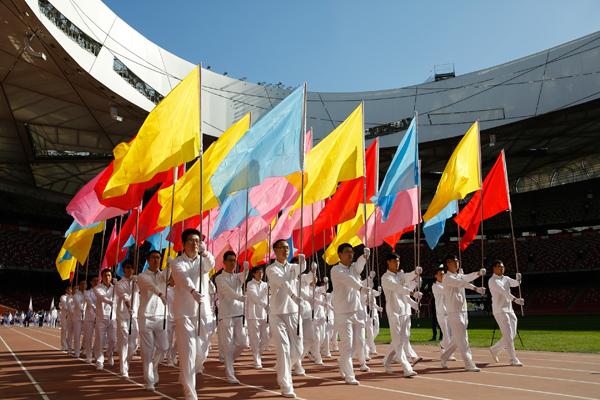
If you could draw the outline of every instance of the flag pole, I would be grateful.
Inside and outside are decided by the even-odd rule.
[[[310,270],[312,275],[313,275],[313,281],[315,285],[313,285],[312,294],[312,302],[313,304],[311,305],[312,311],[311,317],[313,321],[314,320],[314,316],[315,294],[315,289],[316,284],[314,281],[316,281],[316,273],[312,273],[312,262],[314,262],[314,258],[313,257],[315,248],[315,244],[314,221],[314,203],[311,203],[311,247],[312,245],[311,251],[312,249],[311,256],[311,266]]]
[[[421,171],[421,161],[420,158],[418,162],[419,176],[419,185],[417,186],[418,198],[418,209],[419,221],[421,218],[421,187],[420,183],[421,181],[420,177]],[[416,223],[417,235],[417,259],[416,263],[417,267],[420,267],[420,246],[421,248],[420,242],[421,222]],[[419,292],[421,290],[422,278],[419,273],[417,276],[417,286]],[[418,299],[417,317],[419,320],[420,316],[420,308],[421,298]]]
[[[302,118],[301,125],[300,154],[301,166],[301,194],[300,217],[300,254],[303,254],[304,249],[303,246],[303,232],[304,224],[303,226],[304,206],[304,196],[305,178],[304,174],[305,166],[305,160],[304,153],[305,149],[306,131],[307,86],[306,81],[304,85]],[[301,294],[301,276],[303,271],[299,271],[298,277],[297,294],[299,298]],[[300,322],[301,318],[300,305],[298,307],[298,314],[297,335],[300,336]],[[293,253],[293,248],[291,250]]]
[[[364,109],[364,99],[361,103],[361,118],[362,116],[361,129],[362,146],[363,150],[362,152],[363,164],[363,205],[364,235],[364,244],[365,248],[369,248],[368,237],[367,199],[367,180],[366,173],[365,138]],[[369,277],[370,271],[368,262],[368,258],[366,261],[367,271],[366,275],[367,287],[367,300],[369,312],[369,317],[373,319],[372,307],[370,305],[372,301],[371,297],[372,293],[369,281]],[[375,218],[376,220],[376,212],[374,212]]]
[[[267,310],[269,309],[270,301],[270,289],[268,284],[268,280],[266,272],[266,269],[269,263],[270,259],[271,246],[272,226],[272,221],[269,225],[268,242],[268,246],[266,254],[265,266],[265,270],[263,276],[264,281],[267,283]],[[267,311],[267,315],[266,319],[268,325],[269,322],[269,314]],[[276,219],[277,221],[277,216]]]
[[[203,241],[203,226],[202,222],[203,210],[203,145],[202,118],[202,77],[201,64],[197,65],[199,77],[199,90],[198,94],[199,96],[198,100],[199,106],[199,156],[200,192],[199,213],[201,222],[199,228],[200,236],[200,240]],[[200,271],[198,285],[198,293],[202,296],[202,282],[203,276],[202,271],[203,257],[200,253]],[[201,309],[202,307],[200,303],[198,306],[197,323],[197,334],[199,337],[200,333]]]
[[[114,270],[116,271],[117,266],[118,262],[118,258],[120,247],[120,236],[122,228],[122,216],[121,214],[119,221],[119,231],[117,235],[117,245],[115,255],[115,261]],[[112,320],[115,291],[114,285],[110,282],[113,287],[112,301],[110,307],[110,312],[109,321],[111,321]]]
[[[480,227],[481,235],[481,266],[480,268],[484,269],[484,239],[483,220],[484,214],[483,210],[484,200],[484,195],[482,183],[482,170],[481,147],[481,142],[480,133],[479,120],[477,120],[478,141],[479,171],[480,197],[480,203],[481,223]],[[484,277],[482,274],[481,280],[482,288],[484,285]]]
[[[378,252],[379,246],[377,246],[377,230],[378,220],[379,219],[375,218],[374,225],[374,251],[373,264],[376,270],[378,284],[381,285],[380,273]],[[378,142],[376,148],[375,173],[376,173],[374,182],[375,186],[375,193],[379,192],[379,170],[380,148]],[[381,294],[377,297],[376,302],[379,307],[381,306]]]
[[[167,258],[166,274],[165,283],[165,296],[167,296],[169,278],[170,266],[168,259],[171,253],[172,243],[173,239],[173,232],[174,206],[175,201],[176,185],[178,178],[178,168],[174,168],[173,175],[173,180],[171,200],[170,220],[169,225],[169,235],[172,236],[167,247],[167,251],[165,255]],[[166,304],[164,308],[163,315],[163,331],[166,330],[166,324],[168,308],[168,304]],[[159,247],[162,253],[162,232],[161,230],[160,242]]]
[[[461,237],[460,226],[457,222],[456,224],[457,228],[458,247],[459,264],[462,268],[462,259],[461,242]]]
[[[103,257],[104,249],[104,242],[105,238],[106,226],[108,220],[105,220],[104,222],[102,234],[101,244],[101,248],[99,258],[99,266],[98,268],[100,272]],[[116,222],[116,217],[115,219],[115,224]]]
[[[134,268],[136,272],[136,275],[139,274],[139,247],[138,243],[139,235],[139,216],[142,211],[143,207],[143,198],[140,202],[140,205],[136,214],[135,240],[134,241],[135,250],[134,257]],[[128,335],[130,336],[132,332],[132,326],[134,303],[134,292],[135,282],[132,278],[131,285],[130,309],[129,312],[130,314]]]
[[[505,175],[506,191],[508,200],[509,210],[509,215],[511,230],[511,234],[513,249],[514,258],[515,262],[516,273],[519,273],[519,268],[517,252],[516,237],[515,237],[513,220],[512,211],[512,205],[510,195],[508,180],[508,174],[506,164],[505,154],[504,150],[501,151]],[[519,298],[522,298],[521,282],[519,279],[518,284],[518,290]],[[524,306],[520,305],[521,312],[521,316],[524,316]]]

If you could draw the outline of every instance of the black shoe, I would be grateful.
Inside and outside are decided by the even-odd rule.
[[[436,341],[436,338],[435,337],[431,337],[433,338],[429,339],[429,341]]]

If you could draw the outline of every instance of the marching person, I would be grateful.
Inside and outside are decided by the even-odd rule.
[[[391,341],[391,345],[383,360],[384,368],[387,373],[394,373],[390,365],[394,360],[398,360],[402,366],[405,378],[417,375],[408,361],[405,348],[409,338],[407,326],[411,317],[411,307],[417,307],[417,303],[409,297],[412,296],[417,300],[422,297],[421,292],[412,290],[405,285],[404,274],[400,269],[400,259],[397,254],[391,253],[386,256],[387,271],[383,274],[381,278],[386,300],[386,312],[390,327]]]
[[[370,248],[365,248],[364,253],[355,263],[352,262],[354,254],[353,247],[347,243],[340,244],[337,250],[340,262],[331,269],[331,276],[333,287],[333,297],[334,319],[337,331],[340,337],[338,362],[341,374],[347,384],[358,385],[353,369],[352,356],[356,353],[359,358],[361,372],[368,372],[369,368],[366,364],[364,348],[365,344],[365,312],[361,300],[361,291],[365,289],[369,295],[370,290],[361,283],[360,276],[370,252]]]
[[[72,343],[70,339],[71,337],[72,327],[70,315],[70,312],[72,304],[72,295],[71,297],[72,290],[70,286],[65,289],[65,293],[60,297],[59,302],[61,333],[61,350],[67,352],[68,354],[71,353],[71,347]]]
[[[494,361],[499,363],[499,355],[504,349],[508,352],[510,359],[510,364],[514,366],[524,366],[517,357],[514,345],[514,341],[517,334],[517,319],[512,306],[512,302],[521,306],[524,305],[524,299],[515,297],[511,292],[510,288],[519,286],[521,282],[521,273],[516,273],[516,280],[504,275],[505,268],[502,260],[495,260],[493,263],[493,276],[489,279],[488,284],[492,298],[492,307],[493,313],[502,334],[501,338],[494,346],[490,347],[490,352]]]
[[[316,338],[316,330],[314,324],[314,317],[313,310],[315,298],[315,292],[316,278],[315,269],[313,269],[311,264],[311,269],[305,273],[301,274],[301,289],[300,293],[301,301],[302,336],[304,353],[302,359],[307,356],[318,365],[322,365],[322,362],[319,349],[315,346],[317,341]]]
[[[96,349],[96,368],[101,371],[104,367],[104,349],[106,345],[108,359],[109,366],[114,366],[114,351],[116,336],[116,310],[114,306],[115,302],[115,287],[111,270],[108,267],[101,272],[102,281],[94,288],[94,292],[96,299],[96,344],[94,346]]]
[[[370,355],[377,355],[377,351],[375,343],[375,339],[378,334],[378,314],[380,307],[376,304],[376,299],[380,294],[380,289],[375,291],[374,284],[374,278],[376,274],[375,271],[370,271],[367,279],[362,281],[363,285],[372,289],[371,295],[367,295],[367,292],[362,293],[361,299],[366,316],[365,323],[366,340],[365,353],[366,360],[370,360]]]
[[[327,332],[327,292],[327,285],[322,281],[315,289],[314,300],[314,315],[313,324],[315,331],[315,339],[314,350],[315,364],[319,365],[323,365],[322,357],[325,356],[330,357],[329,346],[329,340]]]
[[[78,283],[78,288],[73,295],[72,305],[70,315],[73,333],[72,339],[73,341],[71,346],[74,351],[75,358],[79,358],[81,351],[81,338],[85,307],[85,292],[87,283],[84,279]]]
[[[96,311],[96,299],[94,289],[98,284],[98,276],[91,279],[91,288],[85,291],[85,309],[83,327],[83,346],[87,364],[91,364],[93,355],[92,348],[95,333]]]
[[[209,273],[215,264],[214,256],[208,252],[199,231],[195,229],[187,229],[182,232],[183,253],[171,262],[172,273],[175,283],[175,292],[173,306],[176,328],[176,337],[180,368],[179,377],[186,400],[197,400],[196,383],[196,373],[203,373],[203,365],[207,355],[210,338],[214,329],[214,317],[209,298]]]
[[[262,369],[261,355],[267,348],[269,341],[269,337],[267,320],[268,302],[268,287],[267,283],[263,281],[264,270],[260,267],[256,267],[251,270],[252,279],[247,283],[246,296],[246,314],[249,342],[254,362],[254,369]]]
[[[232,251],[226,251],[223,256],[223,260],[224,266],[222,271],[215,279],[216,287],[219,300],[218,326],[219,344],[219,351],[224,355],[225,372],[228,383],[233,384],[240,384],[239,380],[235,376],[234,364],[235,360],[239,357],[246,346],[247,340],[243,324],[244,304],[246,297],[243,293],[243,286],[248,275],[249,263],[244,260],[243,267],[243,272],[234,272],[237,265],[237,255]]]
[[[305,259],[303,254],[299,254],[299,264],[289,264],[288,259],[290,248],[286,240],[280,239],[274,242],[273,247],[276,259],[266,270],[271,295],[269,307],[269,327],[273,342],[275,346],[277,381],[280,387],[282,396],[288,398],[295,398],[292,379],[292,367],[295,375],[305,375],[304,369],[301,364],[301,357],[303,353],[303,347],[302,338],[298,335],[301,331],[301,321],[298,317],[299,306],[301,302],[298,289],[298,282],[299,276],[304,269]]]
[[[406,339],[403,344],[405,353],[408,359],[412,364],[413,368],[418,363],[424,359],[417,355],[410,342],[411,328],[412,321],[410,317],[412,314],[413,310],[418,311],[419,307],[419,303],[411,299],[409,295],[404,295],[400,297],[406,304],[406,309],[408,313],[409,317],[403,327]],[[420,285],[422,270],[421,266],[416,266],[414,271],[406,273],[401,269],[401,276],[403,283],[403,285],[411,291],[420,292]]]
[[[444,287],[444,298],[449,328],[451,333],[450,344],[446,347],[441,355],[440,360],[442,368],[447,368],[447,363],[456,350],[460,351],[464,361],[466,370],[472,372],[479,372],[480,370],[473,361],[467,333],[468,321],[467,305],[466,298],[465,289],[473,290],[484,296],[486,290],[485,287],[477,287],[470,283],[479,277],[485,275],[486,270],[483,268],[476,272],[468,274],[463,274],[459,271],[460,267],[458,258],[454,255],[447,255],[445,259],[447,271],[443,278],[442,283]]]
[[[174,293],[174,286],[175,284],[172,274],[169,278],[169,285],[167,289],[167,339],[168,345],[167,358],[167,362],[168,366],[173,367],[177,364],[177,354],[175,342],[175,322],[173,309]]]
[[[137,347],[138,329],[137,312],[139,305],[139,293],[136,287],[136,282],[137,278],[133,274],[134,272],[132,260],[125,260],[123,263],[123,269],[124,275],[115,286],[117,322],[117,349],[120,360],[120,370],[122,378],[129,378],[129,363]]]
[[[148,268],[138,277],[137,282],[140,292],[139,311],[138,309],[140,334],[141,353],[145,386],[147,390],[154,390],[159,380],[158,369],[159,364],[168,348],[167,335],[168,328],[165,324],[165,305],[167,301],[166,286],[167,270],[160,271],[161,253],[156,250],[151,250],[146,257]]]
[[[448,326],[448,319],[444,297],[444,287],[442,283],[444,275],[444,268],[441,264],[435,272],[434,276],[436,280],[431,287],[434,299],[435,309],[435,317],[441,332],[442,338],[440,342],[441,353],[449,346],[450,342],[451,333]],[[448,360],[453,360],[453,356]]]
[[[334,345],[334,341],[337,347],[337,339],[334,334],[334,316],[332,302],[332,293],[328,291],[329,289],[329,279],[326,275],[323,279],[323,292],[325,319],[325,336],[324,341],[322,345],[322,355],[328,358],[332,358],[331,351]]]

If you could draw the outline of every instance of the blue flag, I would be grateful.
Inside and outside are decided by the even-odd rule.
[[[237,227],[244,221],[245,217],[247,190],[242,190],[227,197],[221,206],[219,213],[215,222],[213,230],[211,232],[211,239],[217,238],[221,233]],[[249,211],[248,216],[258,216],[259,214],[256,210],[249,205]]]
[[[95,227],[101,223],[102,222],[96,222],[89,225],[85,226],[80,225],[77,221],[74,220],[64,235],[65,239],[70,234],[77,231],[81,230]]]
[[[210,180],[213,191],[221,204],[226,200],[226,195],[259,185],[265,178],[275,176],[286,176],[301,169],[301,141],[304,137],[302,126],[304,99],[304,87],[300,86],[264,116],[241,137],[219,165]]]
[[[158,232],[151,236],[146,239],[146,243],[147,242],[151,244],[150,250],[154,250],[161,251],[169,246],[169,242],[167,239],[169,235],[170,231],[170,227],[166,227],[160,232]],[[160,241],[162,236],[162,242]]]
[[[457,201],[452,201],[443,209],[436,215],[431,219],[423,224],[423,229],[424,235],[427,242],[430,248],[433,249],[436,247],[441,236],[443,235],[445,227],[445,221],[451,217],[458,212],[458,206]]]
[[[376,195],[372,197],[372,201],[379,206],[382,211],[382,221],[386,221],[392,208],[397,193],[407,190],[419,185],[418,154],[417,118],[414,117],[409,127],[397,148],[396,152],[392,161],[384,178],[380,189]]]

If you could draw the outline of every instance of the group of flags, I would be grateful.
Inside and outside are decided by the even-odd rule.
[[[131,142],[118,144],[114,150],[114,161],[81,189],[67,206],[67,211],[74,219],[55,263],[62,279],[72,278],[78,264],[86,263],[95,234],[102,232],[101,269],[116,266],[127,257],[128,249],[148,242],[153,250],[173,252],[183,249],[179,237],[184,229],[194,227],[205,233],[209,247],[218,261],[226,250],[236,250],[239,260],[248,260],[253,265],[263,264],[271,258],[270,244],[279,239],[289,240],[295,250],[310,255],[324,248],[324,259],[329,264],[338,263],[337,246],[344,242],[372,247],[387,243],[393,246],[403,233],[416,229],[421,222],[420,169],[418,142],[418,117],[416,113],[398,148],[379,188],[379,142],[376,138],[366,149],[364,137],[364,104],[359,104],[340,125],[316,145],[312,145],[312,133],[306,126],[306,85],[300,86],[254,124],[249,113],[233,124],[205,152],[202,145],[200,94],[201,70],[197,67],[151,111]],[[504,152],[482,184],[479,133],[479,124],[475,122],[456,147],[442,175],[435,195],[423,217],[423,230],[427,241],[433,248],[443,232],[446,219],[457,213],[456,223],[466,231],[459,245],[465,248],[474,239],[481,221],[510,208]],[[473,192],[472,200],[458,213],[458,201]],[[115,220],[105,246],[106,221]],[[143,204],[144,195],[149,188],[155,190],[150,200]]]

